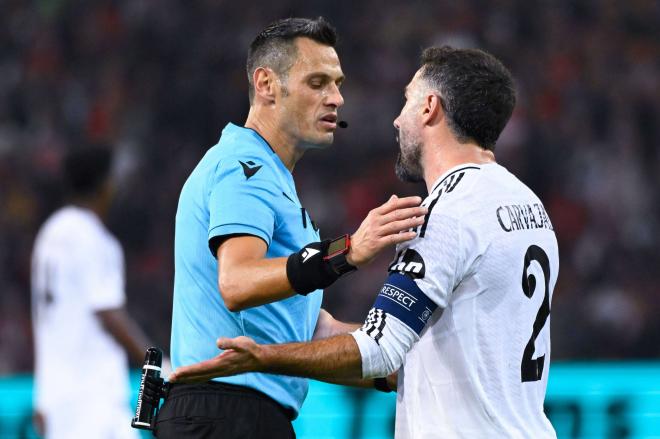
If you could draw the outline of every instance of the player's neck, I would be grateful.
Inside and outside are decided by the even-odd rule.
[[[252,106],[244,127],[253,129],[263,137],[280,159],[288,170],[292,172],[297,162],[304,155],[304,149],[298,147],[288,134],[279,128],[277,121],[274,117],[263,117]]]
[[[108,179],[103,186],[96,191],[92,193],[84,195],[80,194],[70,196],[69,201],[72,205],[91,211],[104,222],[107,218],[115,191],[113,186]]]
[[[476,164],[478,165],[492,163],[496,162],[494,152],[486,150],[473,143],[465,143],[461,144],[453,138],[438,146],[437,143],[430,147],[424,147],[423,158],[424,178],[428,191],[432,190],[432,185],[444,174],[449,170],[460,165],[469,164]]]
[[[92,212],[100,219],[104,222],[109,209],[105,203],[101,202],[97,199],[89,197],[75,197],[70,199],[70,204],[79,208],[87,210]]]

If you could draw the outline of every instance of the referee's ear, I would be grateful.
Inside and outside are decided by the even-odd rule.
[[[253,74],[253,78],[255,102],[259,102],[262,104],[269,105],[275,103],[277,77],[275,73],[272,69],[265,67],[257,67]]]

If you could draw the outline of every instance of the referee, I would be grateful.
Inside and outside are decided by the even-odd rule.
[[[175,248],[175,274],[171,350],[173,368],[190,365],[216,356],[215,340],[219,334],[226,337],[248,336],[263,344],[303,341],[349,332],[359,326],[340,323],[320,308],[323,288],[372,259],[377,252],[390,245],[413,239],[415,232],[403,232],[422,223],[425,212],[419,197],[395,198],[372,211],[353,235],[321,242],[317,227],[299,201],[291,171],[307,150],[327,147],[332,143],[343,98],[339,90],[344,77],[335,48],[336,32],[321,16],[316,19],[290,18],[272,23],[255,38],[248,51],[247,72],[250,88],[250,109],[245,126],[229,124],[223,130],[219,143],[210,149],[190,175],[181,192],[176,219]],[[291,422],[297,415],[308,389],[306,379],[259,373],[250,373],[199,384],[173,384],[156,421],[155,434],[161,438],[243,437],[258,438],[295,438]]]

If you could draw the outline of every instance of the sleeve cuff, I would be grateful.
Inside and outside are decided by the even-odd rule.
[[[95,312],[113,309],[117,309],[123,307],[125,304],[125,297],[124,292],[107,290],[97,296],[92,298],[90,302],[90,306],[93,312]],[[98,288],[104,288],[99,286]]]
[[[382,361],[378,362],[377,360],[381,358],[379,345],[361,329],[355,331],[350,333],[355,340],[359,348],[362,361],[362,378],[373,378],[380,375],[376,374],[374,375],[373,371],[382,369],[383,364],[375,364],[378,363],[382,363]]]
[[[225,235],[242,234],[253,235],[260,238],[265,241],[268,247],[270,247],[271,241],[271,236],[263,230],[255,226],[243,224],[226,224],[212,227],[207,234],[209,242],[212,238]]]

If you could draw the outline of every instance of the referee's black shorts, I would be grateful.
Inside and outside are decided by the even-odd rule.
[[[201,384],[173,384],[157,417],[153,435],[161,439],[202,438],[216,438],[285,439],[296,437],[291,423],[293,412],[285,408],[263,393],[245,387],[215,382],[208,382]]]

